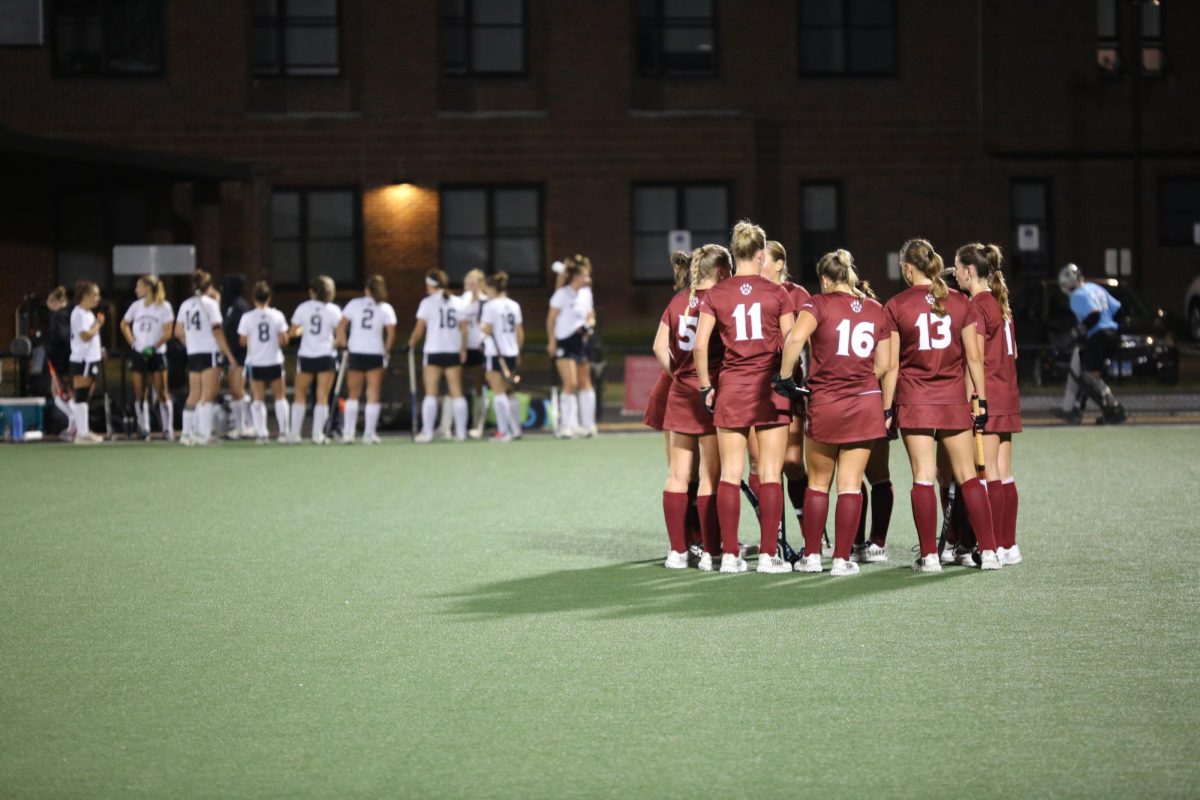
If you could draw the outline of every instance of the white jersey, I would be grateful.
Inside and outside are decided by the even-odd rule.
[[[585,322],[590,314],[594,309],[594,298],[591,286],[585,286],[578,290],[575,302],[576,310]]]
[[[424,297],[418,308],[416,318],[425,322],[426,330],[422,351],[427,354],[436,353],[451,353],[458,354],[462,348],[462,337],[459,325],[462,320],[463,310],[461,300],[453,296],[447,297],[440,292]]]
[[[133,349],[139,353],[149,347],[155,347],[162,338],[165,326],[171,326],[174,321],[174,314],[171,304],[165,301],[161,304],[148,304],[142,299],[138,299],[129,308],[122,319],[130,324],[134,336]],[[166,353],[166,343],[157,347],[157,353]],[[172,335],[168,332],[168,338]]]
[[[84,342],[81,333],[91,330],[97,318],[94,312],[77,305],[72,311],[70,317],[70,361],[83,363],[98,362],[101,358],[101,339],[99,333]]]
[[[205,295],[194,295],[181,303],[176,320],[184,325],[187,355],[215,353],[220,351],[213,333],[214,329],[220,327],[223,318],[219,307],[215,300]]]
[[[458,298],[461,309],[461,318],[467,321],[467,349],[472,350],[479,350],[483,345],[483,337],[479,327],[482,309],[486,308],[487,299],[485,295],[479,294],[464,294]]]
[[[520,305],[516,301],[506,297],[500,297],[491,300],[484,306],[481,322],[491,327],[491,336],[484,339],[484,353],[490,356],[501,355],[515,358],[519,353],[517,330],[523,321]]]
[[[336,327],[341,318],[342,313],[338,306],[332,303],[310,299],[300,304],[293,313],[291,320],[292,325],[301,327],[302,331],[298,355],[303,358],[312,358],[332,356],[335,349],[334,342]]]
[[[274,308],[256,308],[243,313],[239,322],[237,333],[247,339],[247,348],[246,363],[253,367],[264,367],[282,364],[284,360],[279,338],[280,334],[288,331],[288,324],[282,312]]]
[[[379,303],[369,296],[360,296],[349,301],[342,311],[342,318],[348,320],[349,326],[348,349],[350,353],[369,355],[387,355],[384,351],[384,339],[387,325],[396,325],[397,319],[393,307],[387,302]]]
[[[580,293],[568,286],[564,286],[555,291],[550,301],[550,307],[559,309],[559,314],[555,321],[554,330],[555,339],[565,339],[576,333],[586,322],[586,314],[580,315],[578,299]]]

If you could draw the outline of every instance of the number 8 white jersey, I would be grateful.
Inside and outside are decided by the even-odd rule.
[[[376,302],[371,296],[360,296],[349,301],[342,311],[342,318],[347,320],[349,325],[348,349],[350,353],[369,355],[386,355],[384,351],[384,338],[387,326],[396,324],[397,320],[394,309],[388,302]]]
[[[298,355],[303,358],[315,358],[332,356],[335,350],[334,341],[336,327],[341,318],[342,313],[338,306],[332,303],[310,299],[300,304],[292,315],[291,324],[302,328],[301,338]]]
[[[287,322],[282,313],[277,308],[255,308],[244,313],[239,322],[237,334],[247,338],[247,352],[246,363],[252,366],[264,367],[282,364],[284,360],[279,340],[280,334],[286,332],[288,327]]]
[[[462,348],[462,334],[459,326],[463,319],[463,310],[459,299],[453,296],[446,297],[441,291],[423,298],[418,308],[416,318],[425,322],[426,328],[423,349],[423,353],[451,353],[458,354]]]

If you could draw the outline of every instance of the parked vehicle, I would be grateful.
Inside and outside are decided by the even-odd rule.
[[[1185,294],[1184,310],[1188,333],[1192,340],[1200,341],[1200,276],[1197,276],[1189,286]]]

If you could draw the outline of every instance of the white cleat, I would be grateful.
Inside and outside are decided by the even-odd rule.
[[[980,566],[976,559],[976,551],[962,548],[956,548],[956,556],[958,564],[962,566],[974,568]]]
[[[574,430],[566,428],[562,428],[554,433],[554,438],[562,440],[574,438]]]
[[[376,434],[372,434],[371,436],[364,436],[362,440],[364,445],[376,445],[382,443],[382,439]]]
[[[189,447],[193,445],[193,437],[186,434],[184,434],[179,437],[178,443],[183,446]]]
[[[942,572],[942,564],[940,558],[937,554],[932,553],[922,557],[918,558],[913,562],[912,569],[918,572],[931,573],[938,573]]]
[[[822,572],[822,566],[821,555],[815,553],[810,555],[805,556],[796,562],[793,569],[797,572],[814,573],[818,573]]]
[[[255,445],[266,445],[269,443],[269,439],[266,437],[256,437],[254,441]]]
[[[312,436],[311,439],[312,444],[317,445],[324,445],[328,443],[329,439],[322,433],[317,433]]]
[[[943,565],[950,565],[956,563],[957,559],[956,550],[956,544],[946,543],[943,547],[940,556],[940,560]]]
[[[863,554],[862,562],[867,563],[877,563],[886,562],[888,559],[886,548],[879,546],[873,542],[869,542]]]
[[[736,574],[745,573],[748,569],[748,565],[744,559],[729,553],[723,554],[719,572],[725,574]]]
[[[227,439],[236,441],[240,439],[242,436],[241,432],[235,428],[229,430],[226,435]]]
[[[859,568],[857,564],[848,560],[834,557],[829,575],[836,577],[851,576],[859,574]]]
[[[664,567],[668,569],[674,569],[679,570],[688,568],[688,556],[687,552],[679,552],[671,550],[668,555],[664,563]]]
[[[981,553],[980,560],[980,570],[998,570],[1002,568],[1002,564],[998,558],[996,552],[991,550],[986,550]]]
[[[434,437],[432,433],[427,433],[423,432],[416,435],[414,438],[415,443],[420,444],[427,444],[432,443]]]
[[[513,441],[512,435],[507,433],[502,433],[498,431],[488,440],[494,443],[507,443]]]
[[[776,555],[760,555],[758,559],[756,572],[763,574],[779,574],[792,572],[792,566],[790,563]]]
[[[996,554],[998,559],[1002,565],[1005,563],[1007,549],[1003,547],[998,546],[996,549]]]
[[[475,428],[469,429],[467,434],[469,438],[475,440],[479,440],[483,438],[483,428],[481,427],[479,428]]]
[[[1014,545],[1014,546],[1005,550],[1005,554],[1002,562],[1004,566],[1010,566],[1017,565],[1022,563],[1022,556],[1018,545]]]
[[[714,570],[712,555],[704,551],[700,556],[697,567],[700,571],[708,571],[710,572]]]

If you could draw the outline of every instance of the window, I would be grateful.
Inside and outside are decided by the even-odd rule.
[[[477,268],[489,274],[503,271],[508,273],[513,286],[533,286],[542,284],[542,213],[541,192],[538,187],[513,186],[509,187],[459,187],[443,188],[440,193],[440,232],[441,262],[451,280],[460,282],[469,270]]]
[[[713,0],[635,0],[635,50],[637,75],[646,76],[714,76],[717,70],[716,34],[714,16]]]
[[[1166,67],[1165,44],[1163,33],[1162,4],[1156,1],[1140,3],[1142,41],[1140,45],[1143,74],[1150,77],[1162,76]]]
[[[887,75],[897,72],[897,30],[895,0],[799,0],[799,70],[802,75]]]
[[[442,34],[442,62],[444,75],[520,75],[526,71],[526,15],[525,0],[441,0]]]
[[[1150,77],[1158,77],[1164,74],[1167,65],[1166,60],[1162,2],[1158,0],[1134,0],[1132,13],[1140,14],[1141,41],[1140,46],[1143,75]],[[1097,62],[1101,75],[1107,77],[1119,77],[1123,71],[1124,65],[1121,53],[1120,28],[1122,1],[1118,0],[1097,0],[1098,25]]]
[[[796,274],[798,280],[811,280],[816,277],[816,264],[825,253],[844,247],[845,235],[842,222],[840,186],[836,183],[826,182],[803,183],[801,191],[802,213],[800,261]]]
[[[660,184],[635,186],[633,192],[634,279],[640,281],[673,281],[673,272],[670,261],[672,231],[689,231],[692,249],[708,243],[717,243],[727,246],[730,237],[729,188],[724,184],[699,184],[669,185]]]
[[[1049,275],[1051,260],[1050,189],[1048,180],[1032,180],[1014,180],[1011,186],[1011,204],[1013,243],[1011,250],[1018,272],[1027,275]]]
[[[1120,74],[1122,63],[1120,58],[1118,0],[1097,0],[1098,23],[1097,58],[1097,64],[1101,75],[1111,77]]]
[[[261,76],[336,76],[341,72],[339,13],[339,0],[253,0],[253,44],[254,74]]]
[[[151,76],[161,74],[163,69],[163,6],[161,0],[60,0],[54,4],[54,61],[57,74],[65,76]]]
[[[42,10],[43,0],[9,0],[0,3],[0,46],[40,45],[43,43]]]
[[[1200,177],[1168,177],[1161,180],[1159,186],[1159,237],[1161,245],[1200,245]]]
[[[361,217],[357,191],[350,189],[280,189],[272,193],[272,279],[278,286],[302,286],[319,274],[327,275],[339,284],[352,283],[360,279],[360,245]]]

